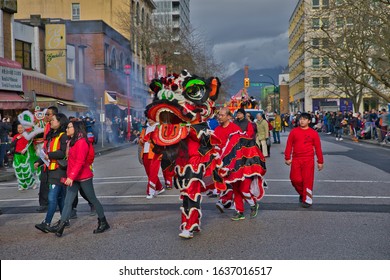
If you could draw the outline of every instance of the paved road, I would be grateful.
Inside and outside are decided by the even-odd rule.
[[[95,189],[105,208],[107,218],[112,227],[109,232],[93,236],[92,231],[96,226],[96,218],[88,215],[88,205],[80,198],[78,217],[60,239],[51,234],[43,234],[33,227],[44,218],[44,214],[36,213],[37,199],[37,190],[18,192],[14,181],[0,184],[0,205],[4,213],[0,218],[0,259],[7,259],[184,259],[295,259],[299,260],[312,259],[365,259],[390,259],[390,180],[389,149],[352,142],[337,142],[331,137],[323,135],[322,141],[325,158],[325,170],[316,173],[314,193],[314,207],[305,210],[299,206],[297,196],[288,180],[289,168],[285,166],[282,153],[287,134],[283,133],[281,145],[274,145],[267,163],[269,188],[261,204],[258,218],[235,222],[230,220],[231,212],[220,214],[215,207],[215,199],[203,198],[202,232],[189,241],[178,238],[180,220],[178,190],[168,191],[151,201],[145,198],[146,177],[142,167],[138,162],[136,146],[102,155],[95,159]]]

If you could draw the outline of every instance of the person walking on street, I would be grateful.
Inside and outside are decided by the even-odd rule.
[[[59,166],[58,160],[62,160],[66,157],[67,141],[67,136],[65,132],[68,123],[68,119],[64,114],[58,113],[59,114],[54,114],[50,121],[51,129],[47,135],[44,147],[45,155],[45,159],[39,159],[34,165],[35,169],[44,164],[44,160],[48,163],[43,166],[47,173],[47,182],[49,187],[48,200],[48,208],[45,219],[40,224],[36,224],[35,227],[45,233],[52,231],[50,225],[58,205],[61,214],[63,209],[66,192],[66,189],[61,179],[66,176],[66,169]]]
[[[274,144],[280,144],[280,133],[282,129],[282,121],[280,115],[279,115],[276,110],[274,113],[275,115],[274,119],[271,123],[273,127],[272,133],[273,133]]]
[[[342,139],[343,133],[343,122],[344,118],[341,111],[339,111],[336,116],[335,118],[334,127],[336,135],[336,141],[343,141],[343,137]]]
[[[311,116],[307,113],[302,113],[299,120],[299,127],[292,130],[288,137],[285,152],[285,164],[291,166],[290,175],[290,179],[293,186],[299,194],[299,200],[301,203],[302,207],[307,208],[313,205],[313,190],[315,165],[314,160],[314,151],[317,157],[317,166],[319,171],[322,171],[324,162],[321,145],[320,138],[317,132],[309,127]]]
[[[58,237],[62,236],[66,223],[70,216],[73,202],[80,188],[82,188],[85,194],[96,210],[98,217],[98,227],[93,232],[94,234],[101,233],[111,228],[110,227],[106,219],[103,208],[95,193],[93,185],[93,175],[91,166],[94,160],[94,152],[93,145],[88,140],[84,122],[80,121],[76,121],[74,122],[70,122],[67,127],[67,134],[70,139],[68,143],[69,147],[68,154],[67,177],[64,183],[68,187],[61,219],[53,229]]]
[[[11,148],[13,152],[13,166],[14,170],[18,183],[18,190],[26,190],[30,188],[35,189],[36,185],[34,167],[34,161],[30,161],[30,153],[26,150],[30,149],[30,152],[35,154],[34,148],[32,147],[32,143],[23,136],[24,128],[22,124],[18,124],[17,129],[18,133],[13,137],[11,144]]]
[[[151,133],[156,129],[157,123],[150,119],[148,119],[147,126],[142,130],[139,143],[142,149],[141,153],[142,162],[146,173],[148,178],[148,182],[146,190],[146,199],[152,199],[165,191],[158,176],[159,171],[161,166],[161,154],[156,154],[153,150],[154,146],[151,139]]]
[[[4,158],[6,154],[6,146],[8,142],[8,134],[11,130],[12,132],[12,127],[9,121],[9,119],[3,118],[2,122],[1,120],[0,123],[0,171],[4,171],[6,170],[4,164]]]
[[[47,180],[47,173],[46,171],[42,169],[41,172],[40,178],[39,197],[39,205],[40,205],[36,210],[37,212],[41,212],[42,213],[47,211],[48,207],[48,200],[49,186]],[[50,121],[54,115],[58,113],[58,108],[54,106],[50,106],[46,111],[44,120],[45,124],[44,131],[44,144],[45,146],[47,141],[46,139],[47,135],[49,132],[51,128]]]
[[[267,140],[269,136],[269,129],[267,121],[266,122],[265,117],[262,113],[258,113],[256,117],[257,118],[256,123],[257,127],[256,140],[257,145],[261,148],[262,152],[265,157],[268,157],[267,144]]]

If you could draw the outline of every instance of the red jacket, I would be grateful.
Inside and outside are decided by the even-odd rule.
[[[87,158],[89,149],[90,149],[90,144],[83,138],[76,141],[74,145],[69,149],[68,158],[67,177],[75,181],[80,181],[92,178],[93,177],[92,168],[91,169],[92,162]]]

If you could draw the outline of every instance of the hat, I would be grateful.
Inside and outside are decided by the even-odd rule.
[[[244,109],[242,108],[241,108],[237,110],[237,113],[241,113],[245,116],[246,113]]]

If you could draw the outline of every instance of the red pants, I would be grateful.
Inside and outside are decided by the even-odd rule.
[[[172,167],[171,171],[169,167],[164,170],[163,171],[163,175],[165,182],[165,186],[168,187],[172,187],[173,183],[174,170]]]
[[[291,165],[290,178],[292,184],[300,196],[303,202],[310,204],[312,204],[314,177],[314,170],[315,166],[314,159],[310,158],[311,159],[306,159],[294,158]]]
[[[146,191],[149,196],[150,192],[150,189],[157,191],[161,190],[163,187],[159,179],[158,175],[159,169],[160,171],[161,162],[158,158],[158,155],[155,155],[153,159],[148,159],[148,154],[144,152],[143,157],[143,162],[146,173],[148,177],[148,182]]]
[[[243,213],[244,211],[244,201],[247,201],[251,207],[252,206],[255,205],[256,201],[255,197],[250,193],[250,186],[253,179],[251,178],[246,178],[242,181],[240,181],[233,183],[232,182],[233,187],[234,199],[235,207],[237,211]]]

